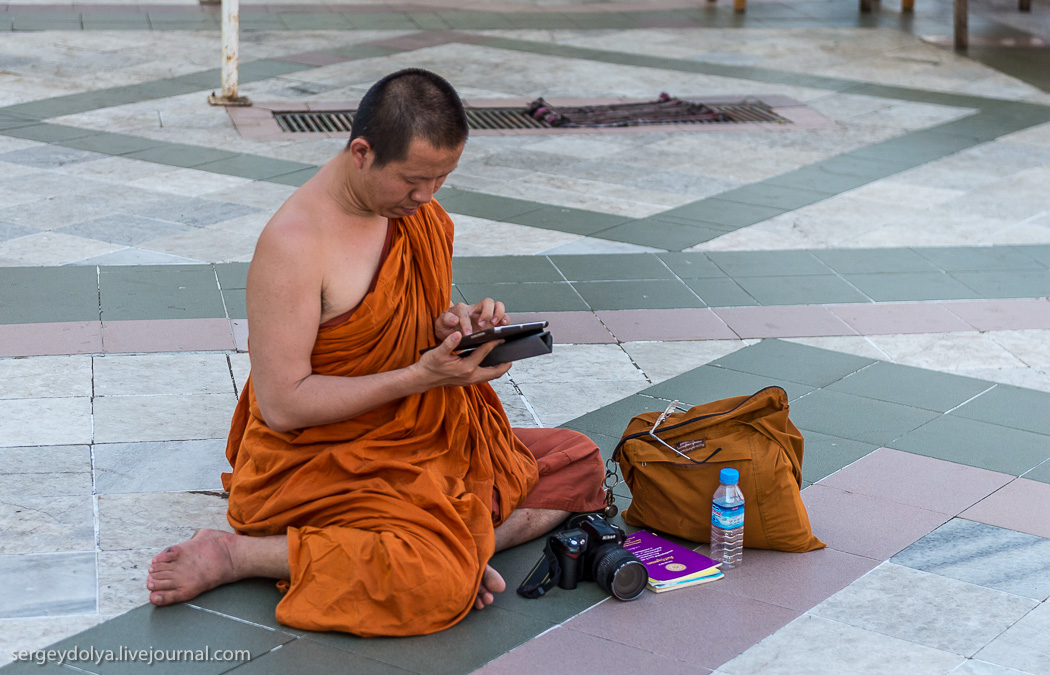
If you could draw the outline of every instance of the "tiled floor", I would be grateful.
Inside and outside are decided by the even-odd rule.
[[[584,430],[609,455],[631,415],[678,400],[687,405],[782,385],[806,439],[802,495],[816,534],[828,547],[805,555],[747,550],[744,565],[716,583],[619,604],[589,583],[530,602],[509,591],[447,632],[403,640],[301,632],[275,623],[273,582],[252,579],[163,610],[146,605],[145,565],[157,551],[203,527],[228,528],[220,481],[230,414],[249,371],[244,287],[256,237],[275,209],[342,146],[343,140],[270,138],[239,134],[224,110],[204,103],[219,83],[218,9],[187,0],[167,3],[23,0],[0,5],[0,532],[0,665],[32,649],[247,650],[232,659],[155,664],[157,672],[464,672],[879,673],[1050,673],[1050,422],[1050,199],[1050,4],[1037,0],[1022,14],[1012,0],[971,1],[971,52],[950,52],[952,2],[923,0],[911,15],[890,4],[860,16],[854,3],[751,1],[745,15],[725,4],[646,0],[623,2],[329,2],[241,3],[241,92],[258,101],[355,101],[376,78],[403,66],[424,66],[444,74],[469,99],[557,97],[788,96],[831,123],[823,127],[473,138],[439,199],[457,222],[454,298],[499,297],[522,320],[546,318],[558,343],[553,356],[520,362],[496,386],[513,424]],[[496,555],[493,563],[515,587],[541,553],[537,541]],[[141,662],[79,660],[43,672],[141,672]],[[615,489],[621,509],[632,499],[622,484]],[[3,672],[38,670],[20,660]]]

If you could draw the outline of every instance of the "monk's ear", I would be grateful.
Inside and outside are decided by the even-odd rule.
[[[374,159],[374,151],[368,141],[360,136],[350,141],[346,149],[350,153],[355,165],[359,169],[363,169],[370,165]]]

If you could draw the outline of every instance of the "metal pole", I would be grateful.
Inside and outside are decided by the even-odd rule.
[[[222,0],[222,21],[221,25],[222,53],[221,79],[222,91],[220,97],[216,97],[214,93],[209,97],[209,103],[213,105],[221,105],[250,106],[251,102],[247,98],[238,96],[238,62],[239,40],[239,0]]]

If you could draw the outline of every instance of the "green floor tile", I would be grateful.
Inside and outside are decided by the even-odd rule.
[[[927,131],[917,131],[901,137],[869,145],[851,152],[850,154],[860,157],[880,159],[916,165],[934,160],[976,145],[978,141],[971,138]]]
[[[519,614],[555,624],[560,624],[607,598],[607,594],[594,582],[580,582],[575,590],[566,590],[555,587],[539,598],[529,599],[517,595],[516,589],[531,571],[534,566],[543,555],[545,537],[540,541],[534,541],[496,554],[491,563],[507,582],[508,590],[497,597],[494,606]]]
[[[214,266],[219,282],[220,286],[223,290],[238,289],[245,289],[246,287],[249,263],[216,263]]]
[[[276,606],[284,596],[278,591],[275,580],[259,578],[252,578],[221,586],[206,592],[193,599],[190,604],[194,607],[198,607],[249,623],[266,627],[296,636],[307,635],[309,631],[288,627],[277,622],[275,616]]]
[[[946,412],[988,389],[992,385],[986,381],[884,362],[877,362],[872,365],[835,382],[829,385],[827,389],[939,412]]]
[[[619,438],[627,427],[633,416],[646,412],[665,409],[670,401],[642,395],[635,394],[576,418],[560,426],[576,430],[589,435],[593,433]]]
[[[769,219],[786,211],[787,209],[735,202],[716,198],[709,198],[663,212],[660,216],[676,216],[686,218],[694,218],[701,223],[706,222],[737,228],[748,226]]]
[[[411,637],[362,639],[340,633],[316,633],[309,635],[307,639],[418,673],[451,674],[468,673],[554,626],[554,623],[531,617],[493,606],[481,611],[472,611],[458,624],[435,634]],[[504,594],[514,592],[511,587]]]
[[[206,163],[234,157],[237,153],[203,147],[170,143],[159,146],[125,154],[124,156],[134,159],[185,168],[192,168]]]
[[[457,11],[455,12],[438,12],[439,16],[454,30],[480,30],[511,29],[515,28],[514,24],[501,13],[493,12],[475,12]]]
[[[838,174],[870,178],[872,180],[889,176],[913,167],[915,163],[881,159],[847,153],[811,164],[808,168]]]
[[[790,251],[712,251],[707,254],[711,261],[731,277],[825,275],[830,272],[829,268],[811,253],[803,250],[794,250]]]
[[[438,12],[414,11],[409,11],[408,15],[412,22],[421,30],[446,30],[452,27]]]
[[[670,252],[655,254],[659,259],[672,270],[675,275],[683,279],[722,278],[726,276],[724,271],[710,260],[704,252]]]
[[[962,271],[1012,270],[1039,269],[1046,267],[1024,252],[1024,247],[998,246],[984,247],[926,247],[912,249],[918,254],[929,260],[941,269],[951,272]]]
[[[552,262],[544,256],[494,256],[488,257],[453,258],[453,282],[458,284],[469,283],[549,282],[560,282],[565,280]]]
[[[248,31],[275,30],[282,30],[287,27],[280,19],[279,15],[275,14],[246,14],[242,13],[239,18],[239,26],[241,30]]]
[[[856,188],[866,184],[871,181],[866,177],[835,173],[811,167],[806,167],[770,178],[763,183],[773,185],[780,185],[790,187],[819,190],[836,194]]]
[[[800,305],[858,303],[868,302],[868,298],[839,276],[832,274],[819,275],[774,276],[752,277],[736,277],[736,282],[762,305]]]
[[[678,399],[685,408],[726,398],[749,395],[771,386],[780,386],[788,393],[789,399],[795,399],[812,391],[813,387],[804,384],[788,381],[780,377],[743,372],[709,364],[684,373],[644,390],[643,394],[671,400]]]
[[[99,280],[103,321],[128,320],[222,318],[226,316],[214,272],[209,266],[185,265],[186,266],[148,267],[138,266],[102,268]]]
[[[97,133],[94,129],[81,129],[69,126],[41,123],[28,126],[20,126],[16,128],[10,128],[4,131],[4,135],[24,139],[50,143],[55,142],[61,142],[93,135]]]
[[[499,219],[500,221],[582,235],[591,235],[631,220],[625,217],[577,209],[553,206],[540,206],[522,213],[508,215]]]
[[[254,626],[180,604],[157,609],[147,604],[50,646],[57,650],[94,648],[97,652],[117,654],[142,650],[157,652],[183,650],[194,652],[208,650],[211,655],[217,650],[246,650],[254,659],[295,638],[290,635]],[[126,658],[122,661],[114,660],[87,666],[90,671],[104,675],[147,672],[216,674],[225,672],[240,664],[241,660],[206,660],[156,661],[151,667]]]
[[[234,156],[198,165],[194,168],[204,171],[258,180],[265,180],[290,174],[294,172],[310,170],[317,168],[303,163],[246,154],[239,154]]]
[[[501,221],[541,208],[543,205],[536,202],[480,193],[466,193],[459,195],[455,195],[439,201],[448,212]]]
[[[1050,436],[1050,393],[999,384],[952,411],[951,415],[982,421]],[[1050,437],[1046,446],[1050,449]]]
[[[801,430],[804,440],[804,451],[802,468],[803,480],[809,483],[814,483],[843,468],[877,449],[877,445],[827,435],[803,429]]]
[[[348,13],[348,17],[355,29],[364,30],[399,30],[414,29],[418,26],[411,20],[407,14],[399,12],[392,13]]]
[[[97,274],[94,267],[72,267],[14,267],[0,268],[0,324],[65,322],[72,321],[99,321],[99,314]]]
[[[507,312],[533,312],[586,310],[590,309],[586,302],[578,295],[571,285],[565,282],[541,283],[467,284],[457,284],[456,288],[460,291],[468,304],[473,304],[487,297],[504,302]]]
[[[829,267],[840,274],[908,272],[934,272],[940,270],[935,264],[911,248],[889,248],[887,249],[839,249],[815,250],[811,252]]]
[[[65,668],[56,662],[49,662],[38,665],[39,664],[33,659],[42,657],[34,655],[25,654],[25,660],[18,660],[8,664],[0,668],[0,672],[4,675],[26,675],[43,673],[45,675],[71,675],[77,671]],[[86,669],[80,669],[84,672],[94,672]],[[0,29],[4,26],[0,21]],[[11,650],[14,651],[23,651],[21,650]],[[85,666],[88,664],[81,664]]]
[[[310,167],[310,168],[294,171],[290,173],[275,176],[265,179],[268,182],[298,187],[303,185],[315,175],[320,169],[320,167]]]
[[[968,419],[953,414],[941,416],[900,438],[885,444],[891,448],[962,464],[1018,476],[1039,465],[1050,457],[1050,443],[1047,436],[995,424]]]
[[[227,316],[231,319],[247,319],[245,291],[240,289],[231,289],[222,291],[222,296],[226,309]]]
[[[905,272],[899,273],[846,274],[842,276],[876,302],[969,299],[977,299],[984,297],[959,280],[940,272]]]
[[[1024,478],[1050,484],[1050,459],[1040,464],[1030,471],[1024,474]]]
[[[1027,246],[1018,246],[1013,248],[1015,248],[1038,262],[1045,267],[1050,267],[1050,245],[1031,245]]]
[[[797,426],[830,435],[870,444],[885,445],[937,417],[938,413],[926,410],[828,390],[818,390],[794,402],[791,415]]]
[[[249,82],[266,79],[313,69],[313,66],[292,63],[268,59],[263,60],[242,62],[239,67],[239,81],[244,82]]]
[[[575,281],[573,285],[592,310],[645,309],[671,309],[704,307],[705,303],[701,300],[680,280],[636,280],[632,281]]]
[[[284,12],[277,14],[282,21],[290,30],[333,30],[350,28],[352,24],[344,15],[333,12]]]
[[[394,675],[411,673],[412,671],[343,650],[330,647],[313,640],[298,639],[284,645],[278,649],[253,660],[233,671],[237,675],[282,675],[286,673],[364,673],[380,675]]]
[[[596,232],[591,235],[598,238],[675,251],[679,251],[716,238],[724,234],[724,230],[692,224],[677,223],[655,218],[648,218],[624,223]]]
[[[952,272],[951,276],[975,291],[980,298],[1034,298],[1050,296],[1050,270],[1039,269],[1035,270]]]
[[[715,360],[712,365],[787,381],[800,383],[816,387],[823,387],[856,373],[876,363],[873,359],[801,345],[783,340],[768,339]]]
[[[760,303],[749,294],[734,280],[728,277],[717,278],[683,279],[687,286],[702,299],[705,304],[711,307],[755,306]]]
[[[719,199],[777,208],[785,210],[793,210],[826,199],[833,194],[813,188],[805,188],[789,186],[763,181],[718,194]]]
[[[153,140],[122,134],[102,132],[80,138],[61,141],[60,145],[116,156],[157,147],[159,143]]]
[[[594,254],[592,255],[554,255],[549,257],[552,262],[569,281],[629,280],[648,279],[674,279],[675,275],[656,257],[650,254]]]

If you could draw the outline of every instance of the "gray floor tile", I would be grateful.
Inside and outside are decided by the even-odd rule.
[[[797,344],[781,340],[768,339],[718,359],[712,364],[726,368],[809,385],[813,387],[822,387],[863,369],[877,362],[871,359]]]
[[[1050,418],[1045,413],[1050,407],[1050,393],[999,384],[953,411],[953,415],[1033,432],[1050,436]]]
[[[97,589],[95,551],[86,552],[54,553],[0,556],[0,576],[8,581],[4,593],[0,598],[0,618],[5,618],[93,613],[97,611],[96,593]]]
[[[937,413],[912,407],[826,390],[819,390],[803,397],[792,404],[792,416],[797,426],[826,434],[872,444],[884,445],[936,418]]]
[[[698,308],[706,306],[681,280],[668,280],[596,281],[585,281],[573,282],[573,286],[592,310],[653,309],[667,309]]]
[[[1050,594],[1050,540],[1044,538],[972,521],[956,518],[932,532],[893,557],[891,562],[908,567],[1040,601],[1046,600]]]
[[[160,197],[155,200],[129,206],[126,210],[135,214],[196,227],[203,227],[242,216],[258,212],[259,209],[243,205],[189,197]]]
[[[168,221],[128,214],[114,214],[56,229],[56,231],[76,236],[130,246],[134,246],[155,239],[190,231],[192,227]]]
[[[1050,457],[1050,445],[1046,436],[1012,428],[951,415],[944,415],[886,444],[892,448],[1018,476],[1037,466]]]
[[[211,440],[100,444],[94,445],[94,463],[95,489],[97,494],[119,493],[174,492],[202,490],[222,490],[220,474],[231,469],[225,455],[226,439],[212,439]]]
[[[43,146],[12,151],[0,154],[0,161],[45,169],[53,169],[68,165],[99,159],[103,159],[106,155],[88,151],[54,145]]]
[[[813,609],[813,615],[965,656],[971,656],[1026,614],[1038,603],[1033,600],[889,563],[885,563]]]
[[[941,412],[946,412],[994,386],[985,381],[944,373],[883,362],[877,362],[827,386],[829,389],[880,400]]]
[[[554,255],[549,257],[551,261],[569,281],[633,280],[656,279],[673,279],[675,275],[652,254],[600,254],[598,255]]]
[[[13,224],[4,222],[0,222],[0,241],[5,241],[40,232],[39,230],[29,226]]]
[[[978,659],[1026,672],[1037,673],[1050,671],[1050,643],[1044,638],[1050,631],[1050,603],[1043,603],[990,643],[976,655]]]

